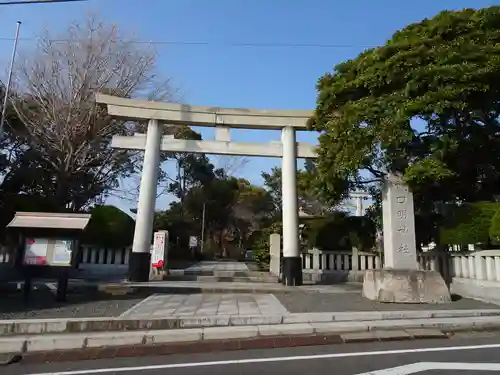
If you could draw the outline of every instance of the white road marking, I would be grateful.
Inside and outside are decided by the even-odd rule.
[[[153,299],[159,294],[152,294],[141,301],[134,305],[130,308],[121,314],[120,313],[119,318],[126,317],[128,317],[134,313],[141,305],[145,304],[152,299]]]
[[[138,302],[133,306],[129,309],[119,315],[118,318],[127,318],[134,314],[135,311],[141,306],[147,303],[151,300],[155,298],[159,295],[156,293],[155,294],[151,294],[151,295],[143,299],[142,301]]]
[[[56,283],[45,283],[45,284],[49,290],[54,291],[58,290],[57,289],[57,287]]]
[[[430,362],[420,362],[392,368],[384,369],[368,372],[357,374],[358,375],[411,375],[420,372],[434,370],[477,371],[495,371],[500,372],[500,363],[452,363]]]
[[[124,372],[145,371],[182,368],[235,365],[257,363],[281,362],[307,360],[314,360],[370,356],[395,355],[399,354],[416,353],[459,351],[489,349],[496,349],[500,348],[500,343],[494,344],[445,347],[414,348],[378,351],[333,353],[318,355],[293,356],[285,357],[255,358],[230,360],[199,362],[195,362],[153,365],[130,367],[106,368],[56,372],[26,374],[29,375],[79,375],[100,374]]]

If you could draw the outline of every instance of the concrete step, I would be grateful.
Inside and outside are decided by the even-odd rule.
[[[320,313],[292,313],[280,315],[239,315],[171,316],[167,317],[137,316],[104,317],[56,319],[34,319],[0,320],[0,342],[8,337],[21,336],[86,333],[93,332],[115,332],[119,334],[125,332],[146,330],[151,331],[214,327],[227,328],[238,326],[256,326],[302,324],[331,324],[335,323],[339,326],[350,327],[360,327],[364,330],[368,330],[368,325],[377,324],[386,328],[393,326],[406,326],[417,329],[422,323],[436,322],[435,327],[439,327],[450,319],[459,323],[474,325],[480,322],[489,322],[500,326],[500,310],[484,310],[426,310],[404,311],[383,311],[359,312],[355,311]]]
[[[242,282],[265,283],[278,283],[279,281],[278,277],[273,275],[257,276],[226,276],[204,275],[167,275],[163,277],[163,280],[168,281],[188,281],[211,282]]]
[[[169,274],[162,278],[167,281],[192,281],[215,282],[247,282],[270,283],[276,283],[280,281],[278,277],[267,272],[247,271],[222,271],[214,270],[216,271],[190,270],[175,270],[169,270]]]
[[[263,276],[271,274],[268,272],[257,271],[243,270],[214,270],[192,269],[170,269],[168,272],[173,275],[180,275],[203,276],[209,276],[232,277],[259,276]]]

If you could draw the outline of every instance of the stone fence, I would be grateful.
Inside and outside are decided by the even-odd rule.
[[[327,282],[331,282],[354,281],[361,282],[364,276],[365,270],[377,269],[383,267],[383,257],[380,253],[360,252],[354,247],[351,252],[345,251],[329,251],[313,249],[301,254],[304,276],[304,280],[318,282],[322,281]],[[435,270],[441,272],[445,278],[449,279],[451,275],[450,255],[436,252],[428,252],[418,254],[419,267],[424,270]]]
[[[431,251],[419,253],[417,257],[419,266],[422,270],[434,270],[440,272],[453,293],[466,297],[475,298],[493,302],[500,303],[500,250],[483,250],[471,252],[445,252]],[[327,283],[351,281],[356,282],[362,281],[365,270],[383,267],[383,260],[380,254],[359,252],[354,248],[352,252],[330,251],[325,251],[317,249],[313,249],[302,254],[304,280]]]
[[[453,272],[451,291],[457,294],[470,297],[493,302],[500,303],[500,250],[483,250],[470,253],[465,253],[453,254],[450,261]]]
[[[76,278],[97,279],[117,279],[124,278],[127,272],[130,253],[132,248],[131,246],[115,249],[98,247],[90,245],[81,245],[82,254],[78,268],[71,276]],[[6,247],[0,247],[0,281],[10,279],[14,277],[13,270],[11,266],[13,262],[13,258]]]
[[[485,250],[481,251],[477,251],[471,254],[456,254],[451,256],[454,273],[453,276],[458,278],[484,280],[495,282],[500,282],[500,250]]]
[[[345,271],[363,271],[363,270],[380,268],[382,263],[381,258],[378,254],[359,252],[355,248],[350,252],[328,251],[324,251],[317,249],[312,249],[302,254],[302,266],[304,270]]]
[[[115,249],[107,248],[103,248],[87,245],[82,245],[82,256],[75,277],[84,278],[111,279],[122,278],[126,277],[128,269],[129,258],[132,248],[131,246]]]
[[[354,248],[351,252],[341,251],[325,251],[317,249],[312,249],[301,254],[304,280],[317,282],[321,281],[328,282],[357,281],[362,280],[365,270],[372,269],[381,268],[382,260],[379,254],[359,252]]]

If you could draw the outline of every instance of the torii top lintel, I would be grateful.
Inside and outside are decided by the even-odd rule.
[[[211,127],[218,126],[236,128],[265,129],[281,129],[289,125],[299,130],[307,130],[307,120],[313,116],[313,111],[303,110],[264,110],[245,108],[236,109],[228,108],[195,106],[184,104],[176,104],[123,98],[97,93],[95,102],[107,105],[108,114],[112,116],[130,119],[155,119],[172,124],[181,124]]]

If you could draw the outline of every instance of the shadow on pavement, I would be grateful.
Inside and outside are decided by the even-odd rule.
[[[41,284],[37,284],[35,289],[31,292],[27,300],[22,292],[10,288],[6,290],[5,285],[0,291],[0,319],[52,318],[91,317],[109,317],[119,315],[150,295],[151,291],[146,289],[132,290],[101,290],[97,287],[75,288],[69,288],[67,300],[63,302],[56,301],[55,290],[52,290],[49,286]]]

